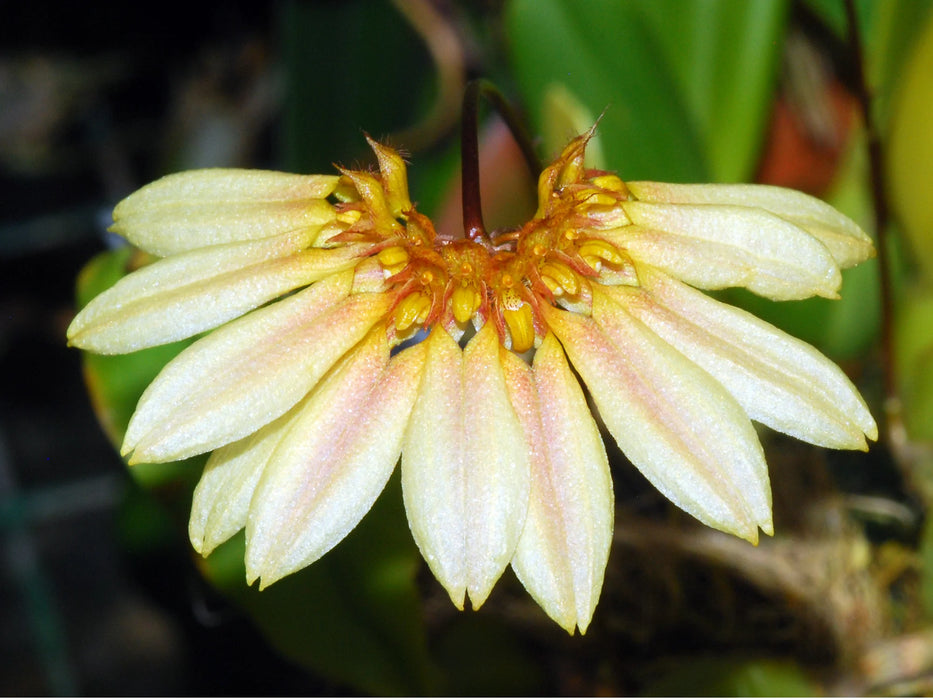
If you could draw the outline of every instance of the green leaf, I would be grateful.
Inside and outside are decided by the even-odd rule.
[[[903,293],[897,303],[894,321],[895,347],[896,351],[895,362],[898,381],[902,394],[904,418],[910,439],[917,441],[933,442],[933,285],[914,285]]]
[[[85,379],[94,410],[109,440],[118,450],[130,419],[143,392],[165,365],[195,339],[189,339],[124,355],[107,356],[83,352],[83,362]],[[126,247],[98,254],[82,270],[77,280],[76,299],[79,307],[84,306],[98,294],[110,287],[137,266],[136,257],[141,254],[133,248]],[[190,491],[200,475],[204,458],[161,464],[137,464],[129,470],[140,484],[150,487],[185,484],[175,506],[188,508]]]
[[[879,126],[884,129],[888,121],[892,94],[905,63],[929,15],[933,0],[855,0],[855,8],[865,61],[865,74],[874,102],[874,112]],[[804,0],[804,4],[842,41],[848,41],[849,31],[844,0]]]
[[[506,7],[505,17],[512,61],[519,88],[530,111],[536,133],[541,133],[547,94],[562,85],[595,115],[603,114],[599,127],[608,166],[625,178],[677,181],[705,181],[709,172],[694,123],[676,78],[638,3],[603,0],[576,2],[569,0],[512,0]]]
[[[752,177],[769,114],[781,53],[788,6],[785,1],[709,0],[702,2],[684,2],[680,0],[644,0],[635,3],[644,14],[672,69],[679,89],[692,115],[714,181],[746,181]]]
[[[787,12],[786,1],[748,3],[743,0],[714,0],[689,4],[676,0],[590,0],[584,3],[567,0],[511,0],[506,13],[513,61],[520,85],[540,131],[548,121],[545,114],[549,96],[562,89],[575,96],[594,115],[605,111],[599,126],[608,166],[625,178],[674,181],[747,180],[753,173],[769,112]]]
[[[420,566],[420,556],[411,538],[402,506],[400,482],[396,476],[362,522],[343,542],[317,562],[262,591],[246,586],[243,562],[245,544],[242,533],[216,550],[201,566],[207,579],[247,612],[268,641],[285,656],[327,678],[360,692],[378,695],[418,695],[431,693],[438,681],[429,661],[415,576]]]

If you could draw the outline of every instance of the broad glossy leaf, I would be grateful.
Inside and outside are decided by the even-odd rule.
[[[585,108],[596,115],[602,114],[600,129],[607,167],[617,170],[622,177],[682,181],[708,181],[709,172],[698,136],[697,126],[672,69],[638,3],[603,0],[576,2],[569,0],[513,0],[506,7],[505,16],[512,61],[520,89],[530,111],[536,130],[540,134],[547,94],[561,84],[571,91]]]

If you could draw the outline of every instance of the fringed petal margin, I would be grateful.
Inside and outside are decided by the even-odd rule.
[[[811,346],[786,334],[745,311],[723,304],[657,271],[642,267],[638,272],[642,288],[604,288],[605,294],[622,306],[680,352],[712,375],[735,397],[752,418],[774,429],[818,445],[840,449],[867,449],[865,438],[877,439],[877,427],[865,403],[851,382],[837,366]]]
[[[550,616],[572,635],[576,628],[585,634],[600,595],[613,533],[613,496],[610,472],[603,442],[579,384],[569,368],[563,350],[553,334],[548,333],[534,357],[534,371],[512,353],[503,352],[503,366],[511,400],[522,425],[531,462],[531,487],[528,515],[511,564],[523,586]]]
[[[772,534],[770,486],[763,452],[756,434],[745,412],[718,382],[617,305],[607,301],[604,294],[594,288],[593,318],[585,318],[555,309],[545,309],[546,320],[586,384],[608,429],[630,461],[672,502],[706,524],[756,543],[759,529]]]
[[[350,270],[328,278],[292,296],[235,321],[194,343],[168,364],[144,393],[126,432],[122,453],[133,453],[131,463],[171,461],[205,452],[245,437],[285,413],[303,398],[333,364],[366,334],[388,307],[388,298],[379,294],[357,294],[347,297],[354,274]]]
[[[246,553],[247,581],[260,580],[260,589],[317,560],[339,542],[356,526],[378,497],[397,463],[403,438],[420,380],[426,349],[419,345],[406,349],[390,360],[384,327],[380,324],[319,384],[272,455],[252,498],[246,529],[247,549]]]
[[[114,222],[110,230],[123,236],[139,248],[161,257],[203,247],[238,241],[255,240],[305,228],[319,228],[335,218],[334,207],[325,200],[337,186],[338,176],[299,175],[268,171],[228,169],[205,169],[178,173],[164,177],[142,188],[121,201],[113,211]]]

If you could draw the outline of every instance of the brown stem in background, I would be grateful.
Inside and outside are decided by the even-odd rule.
[[[884,387],[884,405],[888,426],[888,436],[901,435],[903,431],[899,393],[894,369],[893,308],[891,272],[889,262],[887,232],[889,216],[884,184],[882,148],[872,112],[871,98],[865,75],[864,57],[854,0],[844,0],[847,17],[849,47],[855,63],[856,84],[855,88],[866,131],[870,172],[870,186],[874,212],[874,225],[877,237],[877,251],[880,271],[881,315],[881,359]]]
[[[428,112],[419,119],[417,123],[393,134],[391,140],[404,145],[412,152],[434,144],[449,132],[456,124],[460,99],[466,80],[466,51],[462,37],[458,34],[453,19],[442,13],[436,3],[429,0],[392,0],[395,7],[406,19],[422,40],[432,59],[436,73],[437,94]]]
[[[525,129],[512,108],[494,85],[487,80],[473,80],[467,84],[463,99],[461,137],[461,174],[463,225],[466,237],[472,240],[485,241],[488,237],[483,220],[481,202],[479,172],[478,115],[480,97],[484,97],[496,110],[503,119],[511,132],[535,178],[540,174],[542,167]]]

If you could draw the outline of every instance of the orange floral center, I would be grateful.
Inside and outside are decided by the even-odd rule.
[[[540,207],[535,217],[521,228],[482,240],[450,239],[438,235],[430,220],[408,203],[403,162],[392,150],[374,143],[380,161],[381,175],[344,170],[345,187],[338,190],[338,221],[346,222],[343,230],[329,239],[329,245],[365,241],[374,245],[364,257],[375,257],[383,273],[386,291],[393,299],[389,317],[390,333],[401,341],[440,322],[453,336],[460,338],[471,324],[477,329],[489,321],[496,325],[502,345],[520,354],[532,349],[548,330],[540,309],[545,303],[588,314],[591,307],[591,284],[638,284],[634,263],[624,250],[599,237],[599,232],[629,224],[619,203],[629,198],[625,184],[614,175],[583,169],[584,136],[567,147],[562,156],[542,173],[539,183]]]

